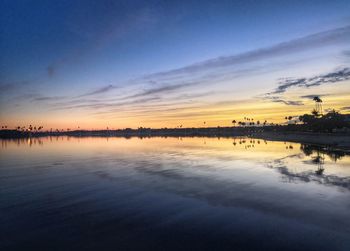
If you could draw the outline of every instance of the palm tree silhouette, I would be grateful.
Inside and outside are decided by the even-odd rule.
[[[316,110],[318,115],[322,115],[323,114],[322,103],[323,101],[319,98],[321,97],[315,96],[313,99],[314,102],[315,100],[315,112]]]

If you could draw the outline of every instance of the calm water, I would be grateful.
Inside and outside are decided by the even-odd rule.
[[[125,139],[121,138],[73,138],[59,137],[28,140],[1,141],[0,170],[0,250],[243,250],[350,250],[350,156],[340,152],[329,152],[309,146],[295,143],[273,142],[254,139],[176,138]]]

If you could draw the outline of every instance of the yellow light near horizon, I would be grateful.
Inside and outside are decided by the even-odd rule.
[[[68,114],[62,112],[58,114],[45,113],[32,116],[32,114],[26,114],[22,116],[17,114],[10,114],[8,118],[1,117],[1,124],[5,124],[10,128],[14,129],[18,126],[40,125],[44,126],[43,130],[69,129],[73,130],[82,129],[107,129],[105,128],[116,129],[145,127],[160,128],[166,127],[173,128],[181,125],[184,127],[203,127],[232,126],[232,120],[240,121],[244,121],[244,117],[254,118],[255,122],[259,120],[261,122],[266,121],[276,123],[283,123],[286,116],[298,116],[306,113],[310,113],[316,104],[311,100],[303,100],[304,106],[288,106],[283,104],[262,100],[245,99],[241,101],[206,104],[197,107],[185,106],[179,106],[172,110],[162,109],[152,112],[152,110],[145,113],[142,107],[130,111],[126,110],[118,113],[101,116],[95,114],[83,113],[72,111]],[[322,102],[324,110],[330,109],[334,109],[339,111],[342,107],[349,106],[350,94],[345,87],[339,90],[344,92],[328,96]]]

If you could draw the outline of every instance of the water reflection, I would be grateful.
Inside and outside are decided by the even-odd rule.
[[[319,155],[311,157],[311,159],[304,162],[310,163],[316,166],[316,171],[309,170],[305,170],[297,172],[296,171],[292,171],[285,165],[287,164],[283,161],[287,158],[303,158],[299,155],[293,155],[282,158],[274,160],[273,164],[267,165],[271,168],[276,169],[281,175],[282,173],[283,182],[290,182],[297,183],[298,181],[305,182],[315,182],[319,184],[329,186],[333,186],[350,190],[350,177],[346,176],[344,177],[332,174],[324,174],[325,169],[324,164],[324,157]]]
[[[68,248],[107,249],[121,245],[126,249],[165,250],[180,250],[179,243],[187,243],[188,247],[196,250],[233,249],[250,250],[348,250],[350,227],[350,157],[348,153],[331,150],[323,147],[286,142],[274,142],[250,138],[219,139],[207,138],[80,138],[53,137],[27,140],[1,140],[0,177],[0,212],[3,217],[0,228],[7,238],[0,237],[0,249],[10,247],[20,249],[26,247],[39,250],[51,249],[50,243],[55,243],[60,251]]]
[[[350,154],[349,152],[347,152],[339,150],[330,149],[326,147],[312,145],[302,144],[301,147],[301,149],[306,156],[310,156],[315,153],[317,154],[317,155],[316,159],[320,159],[318,157],[322,154],[323,156],[326,155],[330,158],[335,162],[345,156],[349,156]]]
[[[42,146],[44,143],[43,139],[41,138],[19,138],[15,139],[11,139],[1,140],[1,144],[2,148],[6,148],[8,144],[15,144],[18,146],[23,145],[27,145],[31,147],[31,146],[36,145]]]

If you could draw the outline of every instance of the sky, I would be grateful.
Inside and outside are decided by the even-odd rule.
[[[350,114],[350,1],[297,1],[203,1],[89,1],[1,0],[0,5],[0,124],[10,127],[35,125],[56,129],[88,129],[154,127],[230,126],[233,119],[239,121],[246,117],[273,122],[283,122],[285,116],[297,116],[311,111],[314,106],[312,96],[321,96],[325,112],[331,109]]]

